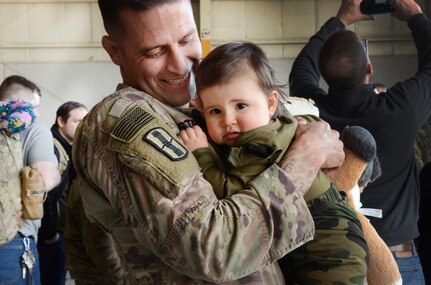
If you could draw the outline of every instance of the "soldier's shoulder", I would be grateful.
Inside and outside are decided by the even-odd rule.
[[[192,173],[199,173],[200,169],[195,159],[177,137],[178,130],[175,127],[168,123],[165,115],[155,111],[151,104],[152,100],[130,100],[129,96],[123,96],[112,105],[104,124],[104,129],[109,135],[107,147],[110,151],[117,153],[121,159],[122,163],[145,179],[156,183],[167,193],[174,195],[177,191],[173,190],[177,187],[182,187],[187,181]]]

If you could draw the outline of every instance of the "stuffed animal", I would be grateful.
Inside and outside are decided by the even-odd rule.
[[[381,170],[379,161],[377,157],[377,147],[374,138],[368,130],[358,126],[346,126],[341,135],[341,139],[344,143],[345,159],[342,165],[338,168],[325,171],[339,191],[346,193],[349,204],[355,210],[362,227],[369,250],[369,260],[367,276],[367,281],[369,285],[395,285],[402,284],[402,280],[396,263],[391,252],[364,214],[381,217],[381,210],[375,209],[365,209],[361,208],[360,197],[360,193],[366,187],[368,183],[372,182],[381,175]],[[319,117],[319,110],[314,105],[313,101],[295,97],[288,97],[283,105],[292,115],[296,116],[313,115]]]
[[[342,165],[334,170],[326,171],[327,174],[338,189],[338,190],[346,193],[349,204],[356,212],[362,226],[363,230],[369,249],[369,261],[367,279],[369,285],[379,285],[402,284],[402,280],[396,263],[391,252],[369,221],[362,213],[360,201],[359,197],[360,193],[368,183],[373,181],[381,175],[380,164],[376,155],[377,148],[376,143],[373,137],[366,129],[356,126],[346,126],[341,135],[341,139],[344,143],[345,159]]]

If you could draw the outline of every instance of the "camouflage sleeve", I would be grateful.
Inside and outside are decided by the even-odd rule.
[[[227,199],[218,200],[210,184],[203,178],[196,160],[176,139],[176,134],[160,119],[138,106],[132,110],[118,122],[110,135],[107,148],[114,153],[122,166],[120,172],[109,173],[113,182],[120,185],[123,180],[125,187],[120,192],[123,206],[119,205],[126,219],[135,225],[134,231],[136,237],[142,245],[150,250],[172,268],[190,277],[215,282],[237,279],[250,274],[275,261],[312,238],[314,233],[314,225],[310,214],[301,194],[294,186],[284,172],[276,166],[272,166],[250,182],[245,189]],[[139,124],[135,123],[131,129],[130,122],[131,118],[146,118]]]
[[[200,173],[196,171],[183,180],[179,194],[173,198],[166,197],[158,188],[142,179],[142,175],[129,170],[127,180],[135,182],[132,188],[128,189],[128,197],[133,200],[131,210],[136,221],[135,235],[141,244],[150,249],[169,266],[190,277],[215,282],[237,279],[246,276],[275,261],[312,238],[314,233],[314,225],[302,197],[296,194],[293,187],[286,187],[281,183],[285,178],[285,183],[289,181],[275,165],[250,183],[248,188],[226,199],[217,200],[210,185],[202,178]]]
[[[123,278],[123,274],[119,257],[116,251],[115,245],[113,240],[109,233],[104,230],[101,226],[91,223],[85,214],[82,203],[81,198],[78,179],[75,179],[72,184],[69,190],[68,201],[68,208],[66,218],[66,225],[64,233],[65,243],[65,250],[68,256],[66,263],[68,269],[74,278],[81,279],[97,280],[104,281],[97,284],[120,284]]]
[[[91,223],[85,215],[82,203],[79,206],[81,213],[80,217],[81,219],[83,242],[86,248],[86,251],[90,259],[97,269],[99,274],[103,276],[114,284],[120,284],[123,276],[120,259],[116,251],[115,245],[113,240],[109,233],[104,230],[101,226]]]

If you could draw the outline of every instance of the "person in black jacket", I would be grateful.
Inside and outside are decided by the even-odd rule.
[[[314,100],[319,109],[321,118],[329,122],[332,128],[341,131],[346,125],[359,125],[369,130],[376,139],[378,154],[382,168],[382,176],[366,188],[360,197],[364,208],[382,209],[382,218],[370,217],[371,222],[381,237],[390,248],[397,262],[404,284],[424,284],[422,269],[413,241],[419,234],[417,224],[419,216],[419,185],[414,150],[414,143],[419,130],[431,113],[431,23],[422,12],[420,6],[412,0],[393,0],[392,4],[395,9],[392,16],[408,24],[417,48],[419,64],[418,71],[413,77],[397,83],[386,91],[376,95],[374,88],[369,82],[373,70],[361,40],[354,32],[345,29],[346,26],[362,20],[374,19],[372,16],[361,14],[359,7],[361,0],[343,0],[336,17],[329,19],[304,47],[294,62],[290,76],[290,91],[292,96],[308,98]],[[321,73],[329,87],[327,93],[318,86]]]
[[[57,110],[55,124],[51,127],[51,131],[54,138],[54,150],[59,163],[59,169],[62,176],[60,184],[56,188],[49,192],[47,198],[44,203],[44,215],[42,219],[42,224],[38,234],[38,246],[40,265],[41,283],[44,285],[64,285],[66,280],[66,274],[65,265],[66,255],[64,249],[64,238],[63,234],[65,223],[66,205],[68,190],[72,180],[76,177],[76,173],[73,167],[71,157],[73,137],[76,128],[82,119],[88,113],[87,108],[82,104],[74,101],[70,101],[61,105]]]

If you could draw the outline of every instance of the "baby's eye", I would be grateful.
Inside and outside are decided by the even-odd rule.
[[[221,113],[220,109],[212,109],[208,112],[211,113],[209,114],[216,115]]]
[[[247,106],[247,104],[243,103],[238,103],[236,106],[237,109],[241,110],[246,108]]]

